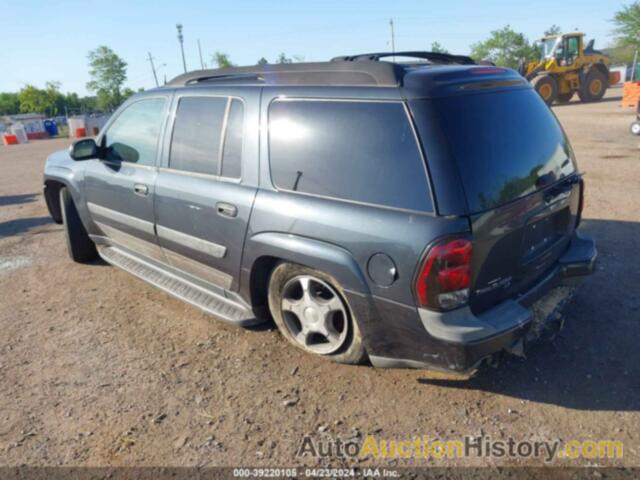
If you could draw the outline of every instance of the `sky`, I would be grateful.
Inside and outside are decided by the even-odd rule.
[[[89,79],[87,53],[101,44],[109,46],[128,63],[126,86],[133,88],[152,88],[155,84],[146,52],[154,56],[160,82],[182,73],[182,63],[175,24],[183,24],[185,54],[188,70],[200,68],[197,41],[200,40],[205,63],[211,66],[211,55],[217,50],[228,53],[233,63],[250,66],[263,56],[273,62],[282,51],[289,57],[300,56],[306,61],[323,61],[339,55],[391,50],[389,19],[394,19],[396,50],[427,50],[435,40],[453,53],[469,54],[471,44],[485,39],[491,31],[509,25],[532,40],[540,37],[550,25],[558,24],[566,31],[580,30],[596,40],[596,47],[605,47],[613,41],[611,19],[625,2],[614,0],[456,1],[414,0],[335,0],[311,1],[243,0],[227,1],[183,0],[179,1],[149,0],[80,0],[0,0],[0,91],[17,91],[28,83],[42,88],[47,80],[61,81],[63,91],[87,95],[86,84]]]

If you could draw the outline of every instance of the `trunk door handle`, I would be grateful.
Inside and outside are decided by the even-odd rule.
[[[135,194],[139,195],[140,196],[147,196],[149,191],[148,186],[143,184],[134,184],[133,189]]]
[[[231,217],[236,217],[238,213],[238,210],[236,206],[228,203],[222,202],[217,202],[216,207],[217,213],[222,216]]]

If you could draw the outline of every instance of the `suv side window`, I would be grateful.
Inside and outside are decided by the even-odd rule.
[[[122,111],[110,126],[102,139],[102,144],[106,149],[106,159],[110,161],[135,163],[141,165],[151,166],[155,164],[159,137],[162,124],[165,98],[143,99],[132,104]]]
[[[231,102],[228,113],[224,143],[221,170],[221,175],[230,178],[240,178],[241,172],[242,145],[244,121],[244,106],[241,100],[233,98]]]
[[[222,132],[228,99],[224,97],[183,97],[179,101],[176,113],[170,152],[169,167],[174,169],[213,175],[218,175],[220,150]]]
[[[413,130],[404,105],[398,102],[288,100],[275,100],[269,108],[269,152],[272,180],[276,188],[360,202],[414,210],[433,211],[424,162]]]
[[[235,178],[240,178],[243,129],[243,105],[240,100],[223,97],[184,97],[179,100],[173,131],[168,168],[197,173]]]

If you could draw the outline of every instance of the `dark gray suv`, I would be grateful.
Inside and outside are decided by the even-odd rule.
[[[164,87],[141,93],[125,102],[97,138],[77,141],[69,150],[50,155],[44,171],[45,195],[53,220],[64,224],[70,257],[79,263],[97,256],[230,323],[246,326],[273,318],[285,338],[298,347],[343,363],[360,363],[368,359],[376,366],[403,366],[469,371],[501,352],[519,352],[527,335],[556,316],[562,291],[593,272],[597,253],[592,240],[578,234],[584,189],[569,142],[554,115],[525,80],[512,70],[474,64],[468,57],[406,51],[395,56],[418,58],[404,63],[389,61],[392,54],[371,54],[337,58],[329,62],[248,67],[198,71],[179,76]]]

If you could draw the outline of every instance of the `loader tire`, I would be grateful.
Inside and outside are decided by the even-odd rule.
[[[593,69],[588,72],[582,85],[578,92],[580,100],[584,102],[592,102],[601,100],[606,92],[607,86],[607,79],[601,71]]]
[[[544,75],[542,76],[537,76],[532,80],[532,84],[534,88],[538,93],[546,104],[550,106],[557,99],[558,91],[557,82],[552,76],[548,75]]]

